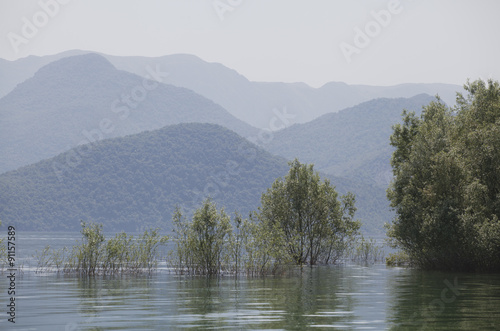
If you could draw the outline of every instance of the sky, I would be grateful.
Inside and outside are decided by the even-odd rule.
[[[208,62],[217,62],[235,70],[253,81],[304,82],[315,88],[331,81],[341,81],[349,84],[390,85],[405,83],[449,83],[463,85],[467,79],[500,79],[500,18],[500,0],[382,0],[141,0],[40,0],[34,1],[0,0],[0,58],[14,60],[31,55],[42,56],[75,49],[94,51],[115,55],[160,56],[181,53],[193,54]]]

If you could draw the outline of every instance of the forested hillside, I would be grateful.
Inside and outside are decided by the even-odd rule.
[[[314,163],[318,170],[334,175],[358,179],[362,179],[367,183],[371,183],[386,188],[392,176],[390,161],[392,150],[389,141],[393,125],[399,122],[403,109],[412,110],[419,114],[424,106],[435,98],[428,95],[423,94],[411,98],[383,99],[378,99],[363,103],[354,107],[345,109],[337,113],[330,113],[308,123],[295,125],[275,133],[272,140],[263,146],[270,152],[290,159],[297,157],[303,162]]]
[[[286,174],[288,167],[286,160],[272,155],[234,133],[218,125],[206,124],[180,124],[121,138],[110,139],[73,149],[56,157],[0,175],[0,219],[21,229],[49,231],[78,230],[80,220],[102,222],[108,230],[136,230],[144,226],[158,226],[170,230],[171,216],[176,205],[180,205],[188,212],[199,206],[203,199],[209,195],[230,213],[237,210],[244,216],[259,206],[261,194],[269,187],[276,178]],[[381,230],[381,225],[390,218],[385,199],[379,200],[379,189],[362,183],[330,176],[331,182],[341,194],[351,191],[357,195],[358,218],[365,224],[362,230],[370,232]]]
[[[245,213],[257,208],[261,194],[276,177],[281,176],[287,167],[286,160],[297,158],[302,162],[315,164],[315,169],[330,177],[341,194],[351,191],[357,195],[358,216],[363,222],[363,232],[383,233],[382,225],[393,217],[384,194],[391,176],[389,160],[392,150],[388,143],[392,125],[398,122],[403,108],[420,112],[422,107],[434,98],[423,94],[407,99],[377,99],[334,113],[330,113],[310,122],[291,126],[259,141],[259,130],[237,119],[217,104],[189,90],[157,82],[194,82],[197,89],[209,86],[209,76],[221,72],[218,86],[210,86],[213,91],[236,79],[233,89],[223,91],[236,101],[231,107],[247,103],[241,110],[252,116],[259,116],[260,104],[289,95],[290,87],[297,94],[289,100],[304,111],[315,105],[307,100],[303,84],[253,84],[244,98],[241,94],[249,80],[221,65],[206,63],[192,56],[181,55],[162,58],[168,66],[155,66],[154,59],[109,57],[124,69],[138,72],[140,63],[151,80],[117,69],[105,58],[95,53],[64,58],[47,65],[0,100],[0,154],[10,156],[0,159],[0,173],[52,157],[79,146],[70,152],[2,176],[0,184],[3,188],[0,218],[11,219],[33,229],[74,229],[80,219],[97,219],[114,229],[118,226],[136,229],[138,224],[167,224],[174,204],[181,204],[191,211],[199,201],[199,197],[208,193],[220,195],[215,200],[222,206]],[[256,166],[241,174],[231,169],[242,151],[233,144],[250,144],[241,137],[251,138],[272,154],[261,152],[269,162],[251,158]],[[185,122],[217,123],[236,132],[216,139],[219,143],[208,148],[203,137],[206,126],[180,126],[175,131],[172,127],[115,140],[105,140]],[[349,94],[353,90],[340,85],[330,84],[321,90],[321,102],[328,103],[332,95]],[[214,151],[212,162],[205,162],[198,157],[206,154],[202,146]],[[154,156],[153,151],[165,149],[169,155]],[[230,184],[224,183],[228,173],[232,179]],[[255,112],[248,112],[246,106],[254,108]],[[212,132],[226,132],[219,127]],[[299,116],[288,109],[287,114]],[[214,180],[223,183],[214,186]],[[112,174],[115,169],[120,175]]]
[[[161,83],[169,75],[157,66],[149,67],[149,80],[133,74],[115,69],[103,56],[95,54],[86,54],[62,59],[44,66],[31,78],[20,84],[11,92],[0,100],[0,155],[9,157],[0,157],[0,173],[56,155],[78,145],[108,138],[123,136],[148,130],[158,129],[166,125],[188,122],[198,122],[215,123],[227,127],[245,137],[256,134],[257,130],[249,125],[237,119],[217,104],[187,89]]]

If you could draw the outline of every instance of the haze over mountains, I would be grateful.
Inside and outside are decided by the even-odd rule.
[[[90,144],[82,152],[81,148],[76,148],[52,158],[0,175],[0,218],[14,222],[19,230],[78,230],[80,220],[91,220],[103,223],[107,230],[139,230],[146,227],[156,226],[171,231],[171,217],[176,206],[181,206],[187,213],[197,207],[208,195],[229,213],[239,211],[245,217],[259,206],[261,195],[277,177],[285,175],[288,169],[287,160],[272,155],[229,130],[218,125],[191,123],[170,126],[121,138],[108,139]],[[381,226],[384,216],[372,211],[379,203],[371,197],[378,194],[370,185],[363,186],[340,178],[330,177],[339,192],[346,193],[348,189],[358,194],[358,217],[365,219],[369,229],[373,230]],[[73,166],[61,169],[68,159],[73,159]]]
[[[0,202],[0,219],[13,220],[27,229],[48,230],[73,230],[78,228],[80,219],[104,222],[108,229],[136,229],[144,225],[168,225],[175,205],[180,204],[191,212],[202,196],[213,195],[219,205],[245,214],[257,208],[261,193],[287,171],[287,161],[297,157],[302,163],[314,163],[316,169],[331,180],[341,194],[351,191],[357,195],[357,218],[362,219],[364,233],[381,234],[384,230],[382,225],[393,217],[384,193],[392,176],[389,160],[392,152],[389,142],[392,125],[400,121],[403,109],[419,112],[439,93],[448,103],[461,88],[453,85],[435,84],[408,84],[391,87],[350,86],[342,83],[330,83],[318,89],[301,84],[251,82],[236,72],[219,64],[205,62],[192,55],[174,55],[157,58],[104,56],[74,51],[47,57],[31,57],[12,62],[0,60],[0,71],[6,78],[0,82],[0,92],[14,88],[0,100],[0,174]],[[260,130],[250,124],[266,129]]]
[[[137,230],[142,226],[158,226],[170,230],[169,224],[176,205],[194,209],[207,196],[212,196],[221,206],[247,214],[251,208],[256,208],[261,194],[276,178],[286,173],[287,165],[284,159],[276,157],[253,145],[232,131],[216,125],[192,123],[175,125],[122,138],[107,139],[88,145],[85,149],[76,148],[50,159],[0,175],[0,217],[16,223],[21,228],[35,230],[78,230],[80,219],[101,222],[109,229]],[[69,158],[73,160],[73,164],[67,167]]]
[[[219,63],[208,63],[193,55],[178,54],[152,58],[148,57],[116,56],[101,54],[106,58],[118,69],[134,73],[143,77],[149,75],[147,68],[159,68],[163,72],[169,72],[162,82],[190,89],[222,106],[234,116],[257,128],[273,128],[270,122],[275,115],[273,109],[285,110],[292,116],[291,123],[306,123],[324,114],[341,110],[375,98],[388,98],[411,97],[418,94],[425,93],[434,96],[438,94],[447,104],[454,104],[456,92],[462,90],[461,86],[450,84],[404,84],[392,86],[347,85],[341,82],[330,82],[319,88],[313,88],[304,83],[252,82],[243,76]],[[53,61],[70,56],[89,52],[75,50],[49,56],[39,57],[32,56],[12,62],[0,60],[0,74],[7,79],[0,82],[0,96],[4,95],[18,84],[31,76],[41,67]]]
[[[390,99],[384,98],[372,100],[338,112],[324,115],[310,122],[303,124],[297,124],[274,133],[273,138],[266,146],[266,150],[289,159],[297,157],[303,162],[314,163],[318,170],[337,176],[352,178],[360,178],[386,188],[392,177],[390,162],[393,148],[389,144],[389,138],[392,133],[392,125],[400,122],[403,109],[420,114],[423,106],[436,99],[424,93],[410,98],[404,98]]]
[[[116,69],[104,58],[96,54],[87,54],[62,59],[42,67],[33,77],[20,84],[11,92],[0,100],[0,154],[9,156],[0,159],[0,173],[50,157],[83,143],[161,128],[166,125],[188,122],[218,123],[246,137],[257,134],[256,129],[231,115],[223,108],[211,101],[187,89],[156,82],[163,79],[165,74],[155,68],[150,68],[150,80]]]

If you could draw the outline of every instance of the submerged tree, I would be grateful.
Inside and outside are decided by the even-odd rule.
[[[38,261],[37,269],[41,271],[55,267],[58,272],[61,266],[65,273],[78,273],[82,275],[87,275],[129,273],[151,272],[157,267],[159,256],[159,248],[168,241],[168,237],[159,235],[159,229],[148,229],[140,236],[134,240],[133,236],[123,233],[118,233],[114,238],[107,240],[102,232],[103,225],[95,223],[88,223],[81,221],[82,228],[81,232],[82,236],[81,244],[73,246],[72,250],[66,255],[66,248],[55,251],[51,251],[49,246],[43,251],[35,256]]]
[[[394,245],[408,254],[412,263],[425,268],[468,270],[500,270],[500,85],[496,82],[476,81],[465,85],[468,96],[458,95],[456,108],[449,108],[438,99],[425,107],[420,118],[413,113],[403,113],[403,123],[394,126],[391,144],[395,149],[391,162],[394,178],[388,191],[388,197],[398,216],[389,227],[388,234]]]
[[[76,269],[84,274],[93,275],[97,273],[100,266],[100,261],[103,254],[103,243],[105,242],[105,238],[102,232],[102,224],[88,223],[81,221],[82,229],[81,228],[82,239],[82,245],[73,247],[73,258],[76,262]]]
[[[228,258],[230,254],[229,249],[229,241],[231,230],[230,219],[223,209],[217,212],[217,207],[210,199],[206,199],[203,203],[201,207],[196,210],[190,223],[183,216],[178,208],[174,214],[175,238],[177,245],[177,269],[181,270],[185,269],[187,272],[199,274],[219,274],[227,263]]]
[[[269,231],[281,233],[286,244],[286,250],[296,264],[308,264],[313,265],[320,262],[325,263],[334,262],[354,239],[361,224],[353,219],[355,211],[355,197],[350,193],[338,199],[338,194],[328,180],[321,181],[319,174],[313,170],[313,165],[302,164],[296,159],[289,163],[290,169],[284,179],[278,178],[262,197],[261,204],[257,217],[262,224],[266,224]]]

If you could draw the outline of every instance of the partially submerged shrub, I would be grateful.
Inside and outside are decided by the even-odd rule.
[[[207,274],[212,275],[221,273],[223,269],[228,267],[230,251],[229,239],[231,231],[230,219],[223,209],[218,212],[214,203],[207,199],[199,209],[195,211],[192,221],[187,221],[182,215],[181,211],[177,209],[174,215],[176,249],[175,260],[174,264],[179,272],[185,272],[193,274]]]
[[[372,263],[382,261],[384,257],[384,253],[383,246],[377,245],[375,239],[365,239],[363,235],[358,240],[355,247],[352,251],[351,256],[351,260],[353,261],[367,263]]]
[[[118,234],[112,239],[106,240],[102,232],[102,225],[82,222],[82,243],[73,246],[68,255],[66,247],[52,252],[49,246],[34,256],[37,261],[37,272],[48,271],[54,268],[58,273],[61,269],[66,273],[76,273],[82,275],[111,274],[151,272],[157,267],[159,256],[159,247],[166,244],[168,237],[159,235],[159,229],[147,230],[135,240],[132,236],[122,232]]]
[[[390,253],[388,257],[386,259],[386,265],[389,266],[409,266],[410,264],[410,257],[403,251],[399,251],[396,253]]]

